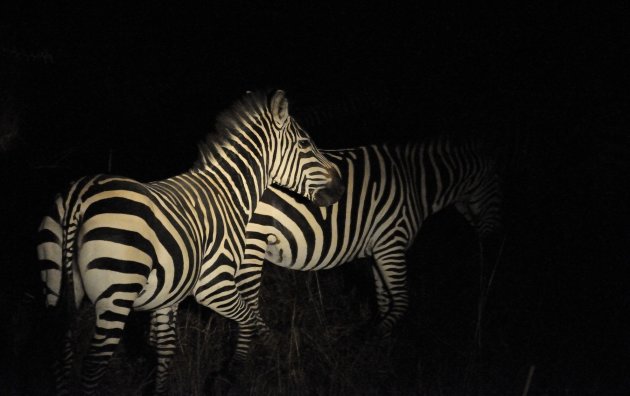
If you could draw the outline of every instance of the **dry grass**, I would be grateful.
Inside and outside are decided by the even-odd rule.
[[[458,284],[441,284],[442,280],[426,270],[410,272],[411,311],[399,324],[390,340],[379,340],[371,335],[375,306],[374,293],[369,266],[364,262],[347,265],[340,269],[315,273],[294,272],[272,266],[265,267],[261,297],[262,313],[275,334],[269,342],[255,341],[248,360],[229,381],[223,373],[232,353],[237,325],[190,301],[182,303],[178,319],[179,345],[169,378],[169,395],[405,395],[502,394],[480,391],[485,380],[485,389],[496,388],[488,380],[478,347],[479,324],[476,310],[479,288],[475,281],[474,257],[471,263],[458,263],[452,268],[472,267],[469,274],[460,274],[470,279],[469,295],[456,298],[470,300],[460,311],[439,312],[452,307],[441,302],[440,298],[452,299]],[[103,381],[102,394],[120,396],[150,393],[154,374],[154,355],[148,344],[148,314],[134,312],[127,327],[124,339]],[[33,371],[23,375],[26,385],[12,386],[13,394],[42,394],[51,381],[44,357],[30,362],[41,373],[37,383],[30,383]],[[79,325],[79,354],[86,348],[93,320],[91,306],[81,310]],[[518,380],[521,391],[524,378],[514,378],[513,384]],[[31,333],[27,338],[36,339]]]

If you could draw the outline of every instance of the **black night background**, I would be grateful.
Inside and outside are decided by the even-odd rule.
[[[360,262],[322,273],[295,273],[269,266],[264,279],[270,281],[263,292],[263,313],[281,336],[278,346],[255,346],[250,362],[231,390],[232,394],[255,394],[580,395],[630,395],[630,293],[627,288],[630,260],[630,122],[629,71],[630,29],[628,4],[544,1],[502,6],[377,2],[371,3],[270,2],[254,1],[209,2],[203,9],[172,2],[163,6],[126,2],[121,5],[62,2],[5,2],[0,15],[0,148],[1,198],[0,301],[1,313],[0,394],[46,394],[51,383],[50,349],[35,250],[36,230],[54,195],[79,176],[107,171],[151,182],[189,169],[197,155],[196,143],[212,130],[216,115],[248,90],[278,88],[286,90],[292,112],[322,149],[418,139],[442,134],[475,135],[491,143],[499,160],[505,197],[505,239],[497,259],[481,268],[476,234],[454,209],[446,210],[427,221],[409,254],[411,309],[395,333],[390,352],[377,351],[370,342],[321,334],[348,334],[369,322],[374,305],[369,267]],[[234,325],[213,313],[205,312],[194,303],[184,304],[180,333],[186,333],[178,358],[170,387],[171,394],[195,394],[229,357]],[[109,375],[105,394],[137,394],[151,377],[151,349],[145,345],[146,316],[135,315]],[[495,270],[481,321],[477,318],[481,275]],[[195,377],[187,367],[193,360],[202,366]],[[481,325],[480,343],[474,332]]]

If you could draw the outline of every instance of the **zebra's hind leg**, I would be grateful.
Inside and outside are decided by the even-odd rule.
[[[64,334],[62,339],[60,356],[56,358],[53,364],[53,371],[55,379],[55,394],[59,396],[73,394],[70,389],[72,382],[72,372],[74,357],[73,344],[73,333],[72,329],[68,329]]]
[[[84,394],[89,395],[97,394],[99,382],[105,373],[110,360],[120,342],[127,319],[134,301],[139,293],[135,292],[123,295],[116,292],[124,292],[130,286],[137,286],[132,289],[140,289],[139,285],[117,285],[111,287],[102,294],[100,299],[95,303],[96,323],[94,331],[87,354],[83,361],[82,384]]]
[[[176,348],[176,322],[178,305],[174,305],[151,312],[150,337],[150,342],[157,352],[157,370],[155,384],[155,394],[160,395],[165,394],[167,389],[167,379],[169,367]]]
[[[388,249],[378,250],[374,251],[374,257],[375,263],[372,268],[374,276],[377,295],[377,303],[379,311],[379,322],[377,326],[377,333],[383,337],[389,337],[393,328],[396,323],[407,311],[409,298],[408,296],[406,266],[406,250],[404,246],[398,246],[394,247],[388,246]]]
[[[53,323],[58,323],[51,328],[56,340],[59,335],[60,342],[59,349],[55,349],[56,355],[53,361],[52,369],[55,380],[55,395],[62,395],[75,394],[77,389],[74,379],[74,371],[73,371],[75,351],[77,332],[77,322],[81,320],[79,312],[80,307],[85,295],[84,291],[82,287],[74,287],[74,307],[70,308],[70,312],[60,318],[53,319]],[[76,278],[73,283],[75,286],[81,283]],[[55,307],[51,313],[56,316],[55,310],[60,307]]]

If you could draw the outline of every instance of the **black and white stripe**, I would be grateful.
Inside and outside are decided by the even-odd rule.
[[[422,144],[368,146],[342,150],[322,151],[339,169],[346,186],[346,194],[335,204],[325,208],[318,207],[284,190],[272,187],[265,192],[247,228],[246,254],[237,274],[238,287],[252,308],[258,311],[258,296],[263,260],[286,268],[305,271],[329,269],[358,258],[370,256],[374,259],[373,271],[380,315],[378,329],[381,334],[388,335],[396,322],[406,311],[408,304],[406,272],[406,252],[413,242],[424,220],[429,216],[452,204],[465,216],[483,239],[500,226],[500,206],[502,198],[493,161],[482,153],[477,143],[467,141],[456,144],[445,138]]]
[[[59,300],[69,300],[70,309],[76,309],[86,296],[95,306],[96,328],[87,354],[83,362],[82,384],[84,393],[93,394],[120,339],[131,309],[152,311],[150,340],[158,351],[157,394],[165,391],[168,365],[175,348],[175,324],[178,303],[191,294],[201,304],[238,322],[242,333],[236,354],[236,359],[245,357],[248,341],[257,327],[258,315],[246,303],[236,287],[235,273],[244,256],[245,227],[265,189],[272,183],[283,185],[319,205],[328,205],[337,200],[343,191],[338,172],[328,159],[321,154],[305,132],[288,113],[288,103],[282,90],[273,94],[249,93],[218,118],[217,131],[201,144],[199,159],[190,171],[165,180],[143,183],[124,177],[105,175],[85,177],[73,183],[68,190],[57,197],[52,213],[41,222],[38,250],[48,306],[62,305]],[[58,373],[58,393],[67,392],[72,364],[71,331],[64,338],[63,355]]]

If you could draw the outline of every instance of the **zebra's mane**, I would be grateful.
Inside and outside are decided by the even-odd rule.
[[[202,169],[211,164],[217,150],[216,147],[225,146],[233,138],[242,133],[243,120],[251,119],[253,115],[260,114],[268,105],[268,92],[264,91],[257,91],[255,92],[249,92],[233,103],[229,109],[225,110],[218,115],[216,119],[214,131],[206,135],[205,139],[198,144],[199,155],[197,160],[193,166],[193,169]]]

